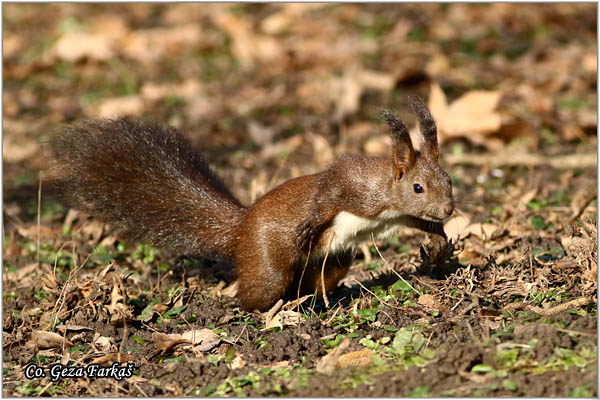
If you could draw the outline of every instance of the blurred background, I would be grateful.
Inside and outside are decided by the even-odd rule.
[[[596,164],[597,94],[597,5],[589,4],[200,4],[4,4],[3,9],[3,112],[4,212],[15,222],[36,216],[38,171],[46,166],[48,153],[42,144],[53,131],[80,118],[131,115],[179,127],[206,155],[237,196],[247,203],[278,183],[295,176],[323,169],[342,151],[388,156],[389,141],[376,112],[383,107],[394,108],[414,132],[416,119],[407,108],[406,94],[418,94],[429,104],[438,123],[443,165],[451,172],[457,191],[475,192],[475,185],[491,179],[496,183],[471,198],[493,202],[475,212],[486,213],[503,200],[493,194],[507,188],[505,168],[536,168],[551,163],[557,169],[544,179],[561,185]],[[53,203],[51,188],[43,188],[49,215],[61,210],[60,203]],[[523,191],[541,176],[525,178]],[[565,164],[573,174],[563,175]]]

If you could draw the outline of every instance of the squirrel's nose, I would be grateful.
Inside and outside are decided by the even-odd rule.
[[[454,204],[451,202],[445,204],[443,209],[445,214],[449,217],[453,212],[454,210]]]

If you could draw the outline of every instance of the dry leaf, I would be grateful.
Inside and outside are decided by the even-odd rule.
[[[61,325],[57,325],[56,328],[62,330],[79,331],[84,330],[88,330],[92,331],[93,329],[89,327],[85,326],[70,324],[64,325],[66,324],[59,324]]]
[[[297,93],[300,98],[308,107],[316,108],[318,111],[327,112],[332,105],[335,109],[334,114],[334,120],[340,120],[349,115],[355,114],[359,110],[361,97],[367,89],[379,91],[386,93],[393,89],[395,82],[395,77],[391,74],[371,70],[367,70],[357,66],[346,67],[346,69],[341,77],[330,75],[325,76],[320,79],[314,79],[298,88]]]
[[[110,338],[104,336],[100,336],[94,340],[94,346],[96,346],[97,347],[99,351],[106,353],[110,352],[113,348]]]
[[[295,311],[287,310],[282,310],[267,322],[265,328],[262,330],[267,330],[276,327],[283,328],[283,326],[297,326],[301,322],[302,318],[302,314]]]
[[[329,166],[334,160],[334,152],[332,147],[324,136],[310,132],[306,136],[312,144],[313,148],[313,153],[316,160],[316,163],[318,166],[325,167]]]
[[[3,158],[6,162],[15,163],[30,159],[40,152],[40,147],[39,143],[26,137],[19,135],[11,135],[3,134]]]
[[[102,101],[95,107],[95,111],[91,111],[91,113],[104,118],[116,118],[130,115],[137,116],[141,114],[144,107],[142,99],[136,95],[109,98]]]
[[[42,331],[36,330],[38,331],[33,331],[31,341],[40,349],[46,349],[54,347],[65,346],[74,346],[71,342],[57,333]]]
[[[164,352],[179,344],[185,343],[187,344],[191,344],[191,341],[182,338],[182,335],[178,334],[167,334],[159,332],[155,332],[152,334],[152,338],[157,348]]]
[[[362,349],[362,350],[351,352],[343,355],[338,358],[337,366],[341,368],[350,367],[368,367],[371,363],[371,356],[373,355],[373,351],[369,349]]]
[[[498,228],[497,225],[486,223],[471,223],[467,217],[463,216],[456,216],[447,221],[444,225],[444,230],[449,239],[453,239],[454,241],[458,241],[460,237],[466,237],[470,234],[476,235],[484,239],[489,239]]]
[[[238,281],[236,280],[230,285],[221,291],[221,295],[227,296],[230,297],[234,297],[237,295],[238,285]]]
[[[293,27],[295,22],[306,12],[326,6],[324,3],[280,3],[282,9],[278,12],[274,13],[263,19],[260,26],[262,31],[269,34],[281,34]]]
[[[116,362],[119,362],[119,352],[114,352],[96,358],[91,361],[90,364],[98,364],[104,366],[109,366]],[[137,360],[133,355],[126,353],[120,353],[120,362],[122,363],[133,362]]]
[[[121,40],[119,51],[126,56],[145,63],[154,62],[162,57],[169,55],[173,56],[197,45],[202,40],[209,42],[214,41],[214,38],[202,31],[198,23],[182,24],[172,28],[159,28],[139,30],[132,32]]]
[[[231,368],[234,369],[243,368],[245,365],[246,367],[246,362],[242,357],[242,355],[236,355],[236,357],[232,360],[231,364]]]
[[[205,352],[210,350],[220,343],[222,339],[211,330],[209,329],[198,329],[186,332],[181,335],[181,338],[185,340],[194,345],[194,351],[201,352]]]
[[[194,79],[188,79],[181,83],[175,84],[166,84],[146,83],[141,87],[140,92],[143,99],[151,101],[158,101],[168,97],[174,96],[186,99],[190,99],[198,96],[201,92],[202,88],[199,82]]]
[[[35,262],[22,267],[15,271],[7,272],[4,273],[4,278],[10,281],[17,281],[23,284],[23,280],[25,276],[32,272],[37,271],[39,266],[37,262]]]
[[[286,58],[284,50],[281,48],[279,42],[273,38],[255,32],[252,28],[250,22],[234,15],[227,13],[223,13],[214,19],[217,24],[228,33],[232,40],[232,49],[243,68],[250,68],[258,62],[263,63],[276,62],[283,65]]]
[[[328,354],[322,357],[317,364],[316,368],[317,372],[327,374],[333,373],[337,365],[339,359],[345,350],[349,347],[350,339],[346,337],[342,341],[341,343]]]
[[[74,62],[86,58],[94,60],[106,61],[114,57],[114,52],[112,46],[112,40],[103,34],[99,34],[80,32],[71,32],[64,35],[59,39],[51,50],[50,55],[68,62]]]
[[[430,294],[421,294],[418,299],[418,303],[427,307],[434,308],[436,307],[437,302],[436,302],[434,297]]]
[[[387,135],[380,135],[371,138],[366,141],[364,145],[364,150],[367,155],[382,156],[387,156],[390,152],[392,144],[391,138]]]
[[[583,179],[579,180],[579,184],[577,189],[571,201],[570,207],[571,213],[571,219],[575,219],[579,217],[590,202],[596,198],[597,198],[597,179],[590,177],[586,177]]]
[[[438,129],[438,137],[441,142],[451,138],[464,137],[478,144],[487,145],[485,136],[498,131],[501,125],[501,115],[495,111],[501,97],[501,93],[496,91],[470,91],[448,105],[445,95],[438,84],[434,82],[431,86],[429,101],[429,107],[436,121]]]

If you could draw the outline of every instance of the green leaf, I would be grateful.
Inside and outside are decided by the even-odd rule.
[[[172,319],[179,315],[182,312],[187,308],[187,305],[182,305],[184,306],[173,307],[167,311],[163,314],[162,313],[162,318],[167,319]]]
[[[424,386],[419,386],[415,388],[407,394],[407,397],[428,397],[429,395],[430,386],[426,385],[422,385]]]
[[[504,379],[502,382],[502,385],[506,390],[515,391],[518,389],[517,384],[512,380],[508,379]]]
[[[142,312],[136,319],[144,322],[148,322],[152,317],[154,313],[154,306],[155,302],[151,302],[149,305],[144,308]]]
[[[487,373],[492,372],[494,371],[494,367],[490,365],[486,364],[478,364],[474,366],[473,366],[471,370],[471,372],[476,373]]]
[[[397,331],[392,343],[392,347],[396,353],[401,354],[405,353],[407,347],[411,342],[413,333],[404,329],[400,329],[402,330]]]
[[[530,222],[533,227],[539,230],[545,230],[548,226],[548,225],[543,218],[539,216],[536,216],[532,218]]]

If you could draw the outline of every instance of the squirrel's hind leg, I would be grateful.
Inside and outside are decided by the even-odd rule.
[[[263,258],[259,257],[246,257],[236,260],[236,270],[239,284],[237,297],[240,301],[242,308],[248,311],[266,311],[279,299],[285,294],[292,280],[292,269],[293,261],[272,257]]]

